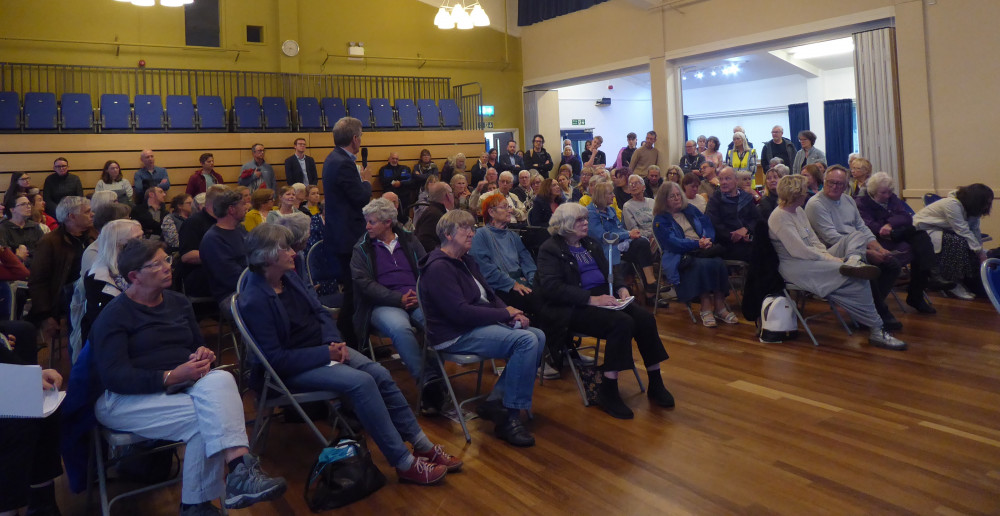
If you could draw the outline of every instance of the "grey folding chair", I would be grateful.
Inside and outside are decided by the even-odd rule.
[[[825,316],[832,313],[837,320],[843,327],[849,336],[854,333],[840,314],[837,305],[831,300],[822,298],[792,283],[786,282],[783,292],[788,299],[793,301],[792,306],[796,316],[803,326],[815,347],[818,343],[808,324],[809,320]],[[805,303],[808,296],[813,296],[828,303],[830,307],[829,311],[823,312],[806,317],[803,314]],[[795,291],[796,295],[794,298],[790,293]]]
[[[595,341],[593,345],[584,346],[582,342],[584,338],[590,338],[591,336],[578,333],[574,333],[572,337],[576,354],[583,350],[594,349],[594,363],[598,363],[600,352],[602,338],[594,337]],[[585,389],[574,359],[569,357],[568,362],[573,375],[579,390],[584,406],[589,406],[590,404],[587,398]],[[641,392],[645,392],[646,389],[640,377],[638,370],[634,363],[632,370],[635,376]]]
[[[178,441],[159,441],[147,439],[132,433],[115,431],[98,424],[92,431],[92,446],[89,456],[88,485],[87,498],[88,506],[92,497],[94,473],[97,477],[102,516],[109,516],[113,505],[122,499],[182,482],[182,476],[179,470],[175,477],[161,482],[125,491],[109,499],[108,472],[123,463],[162,451],[177,449],[186,443]],[[219,493],[224,499],[224,489]]]
[[[262,444],[265,440],[275,407],[291,406],[308,426],[323,447],[328,446],[332,439],[328,439],[318,428],[301,406],[302,403],[321,401],[327,402],[333,421],[334,430],[340,429],[349,435],[355,435],[337,410],[338,393],[330,391],[292,392],[281,379],[271,366],[247,328],[238,307],[239,294],[235,294],[230,302],[234,323],[239,331],[248,350],[256,360],[256,366],[263,368],[264,376],[259,389],[256,413],[250,441],[251,450],[263,449]]]

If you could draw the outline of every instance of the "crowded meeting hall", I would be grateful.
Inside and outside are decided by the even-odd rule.
[[[52,515],[535,514],[1000,514],[1000,218],[992,216],[999,178],[964,150],[993,148],[984,121],[1000,118],[1000,104],[989,102],[1000,61],[954,59],[999,50],[1000,3],[971,0],[807,0],[775,8],[736,0],[387,0],[375,2],[180,0],[0,1],[0,516]],[[597,39],[593,28],[626,27]],[[710,23],[736,13],[740,23]]]

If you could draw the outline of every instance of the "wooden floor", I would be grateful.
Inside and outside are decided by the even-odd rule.
[[[595,408],[583,408],[570,374],[535,388],[534,420],[529,424],[538,442],[532,449],[515,449],[493,437],[489,423],[472,421],[473,443],[466,445],[458,424],[439,418],[419,418],[429,437],[465,459],[464,471],[448,476],[442,485],[427,488],[401,484],[377,450],[374,461],[390,480],[382,491],[335,514],[475,515],[484,514],[777,514],[800,515],[833,514],[1000,514],[1000,317],[986,300],[970,302],[933,297],[940,314],[931,317],[895,311],[906,328],[897,334],[911,345],[905,353],[872,348],[863,333],[848,337],[829,317],[813,324],[821,345],[815,349],[802,334],[797,343],[761,344],[753,336],[753,324],[708,329],[692,323],[681,305],[659,310],[658,325],[671,359],[663,365],[665,382],[678,401],[672,411],[651,407],[630,375],[622,375],[621,391],[637,417],[629,422],[614,419]],[[283,500],[258,505],[233,514],[275,515],[309,514],[302,497],[304,478],[319,449],[302,424],[275,424],[263,459],[266,471],[288,477],[290,487]],[[117,504],[115,514],[177,514],[179,486]],[[59,495],[64,514],[85,514],[84,496],[70,496],[61,482]],[[414,391],[402,368],[395,367],[394,374],[410,396]]]

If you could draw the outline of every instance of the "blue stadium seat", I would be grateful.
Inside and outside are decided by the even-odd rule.
[[[17,131],[21,129],[21,111],[19,95],[15,92],[0,92],[0,131]]]
[[[391,129],[395,128],[394,113],[388,99],[384,98],[375,98],[371,100],[371,108],[374,118],[374,122],[373,126],[377,129]]]
[[[70,131],[92,131],[94,118],[93,115],[93,108],[90,95],[85,93],[64,93],[61,98],[62,129]]]
[[[417,99],[417,105],[423,128],[440,128],[440,112],[434,100],[432,99]]]
[[[395,106],[399,119],[399,125],[400,129],[415,129],[419,128],[418,110],[412,99],[397,99],[395,102]]]
[[[462,120],[461,113],[457,104],[453,99],[442,99],[439,101],[443,122],[444,128],[461,129],[462,127]]]
[[[27,130],[51,130],[53,131],[57,129],[57,111],[56,98],[54,93],[46,92],[30,92],[25,94],[24,105],[24,128]]]
[[[195,115],[194,108],[191,97],[187,95],[168,95],[166,99],[166,126],[168,130],[175,131],[193,131],[195,128]]]
[[[261,113],[260,105],[256,97],[244,96],[238,96],[234,98],[232,111],[234,119],[234,129],[237,131],[243,131],[260,130],[262,126]]]
[[[132,129],[132,125],[131,108],[128,96],[124,94],[102,94],[100,97],[100,107],[101,127],[102,131],[111,130],[119,131]]]
[[[358,119],[362,122],[363,127],[371,127],[371,112],[366,100],[359,98],[348,98],[346,101],[348,115]]]
[[[297,126],[299,130],[323,130],[322,116],[318,101],[313,97],[298,97],[295,102],[295,106],[297,118]]]
[[[227,129],[226,120],[226,110],[219,96],[197,96],[196,100],[198,112],[200,130],[218,131],[219,130],[224,131]]]
[[[288,108],[283,97],[262,97],[262,105],[264,116],[264,124],[267,130],[272,131],[279,130],[286,131],[290,129],[289,116]]]
[[[342,99],[326,97],[321,100],[321,105],[325,118],[326,126],[332,128],[335,123],[347,115],[346,109]]]
[[[134,100],[135,126],[137,131],[155,131],[159,132],[164,130],[164,111],[160,95],[136,95]]]

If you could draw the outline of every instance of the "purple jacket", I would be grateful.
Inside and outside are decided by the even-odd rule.
[[[858,209],[863,220],[866,225],[876,237],[878,242],[885,248],[892,251],[901,251],[905,255],[897,258],[903,263],[908,262],[910,246],[904,242],[895,242],[888,238],[880,237],[879,232],[880,228],[887,224],[895,229],[913,225],[912,214],[903,201],[894,194],[890,195],[887,207],[883,207],[865,193],[854,198]]]
[[[506,323],[512,319],[504,302],[497,297],[481,273],[475,260],[467,253],[459,259],[452,258],[437,248],[420,260],[419,298],[426,320],[426,335],[429,345],[434,346],[460,336],[476,328],[497,323]],[[476,279],[485,290],[490,303],[483,303]]]

